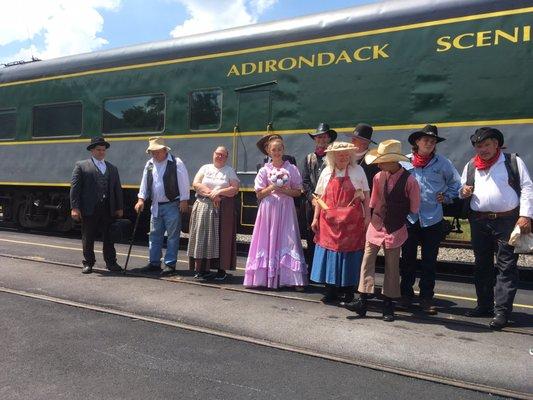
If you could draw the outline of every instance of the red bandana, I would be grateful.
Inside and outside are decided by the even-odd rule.
[[[499,158],[501,153],[501,149],[499,147],[498,150],[495,156],[487,160],[484,160],[479,157],[479,155],[476,155],[474,159],[474,164],[476,169],[479,170],[487,170],[493,165],[494,165]]]
[[[412,159],[412,163],[415,168],[423,168],[430,162],[434,155],[434,153],[431,153],[431,154],[427,156],[423,156],[416,152],[414,152],[413,155]]]
[[[325,151],[326,149],[322,147],[316,147],[315,152],[316,155],[320,157],[322,157],[326,154]]]

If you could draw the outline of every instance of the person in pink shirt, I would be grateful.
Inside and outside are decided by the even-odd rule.
[[[390,139],[381,142],[377,149],[370,150],[365,157],[367,164],[377,164],[381,171],[374,176],[370,204],[372,211],[371,221],[366,234],[366,241],[358,290],[361,294],[358,299],[346,305],[349,310],[357,312],[362,317],[366,315],[368,294],[374,294],[375,276],[375,266],[378,252],[383,246],[385,258],[385,272],[382,292],[383,298],[383,320],[389,322],[394,321],[394,306],[393,299],[400,298],[400,286],[399,263],[401,247],[408,237],[406,225],[407,214],[418,212],[420,203],[420,190],[416,179],[400,165],[399,161],[408,161],[407,157],[402,154],[400,141]]]

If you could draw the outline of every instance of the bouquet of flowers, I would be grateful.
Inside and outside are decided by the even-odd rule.
[[[288,171],[287,171],[283,169],[279,170],[270,172],[269,177],[269,181],[277,187],[281,187],[285,186],[288,182],[289,178]]]

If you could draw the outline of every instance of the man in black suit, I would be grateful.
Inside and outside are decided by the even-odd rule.
[[[96,233],[101,229],[103,236],[103,254],[107,269],[116,272],[123,270],[116,262],[116,253],[109,229],[114,217],[121,218],[123,214],[123,195],[118,170],[114,165],[104,160],[106,151],[111,145],[101,137],[92,138],[87,150],[91,152],[91,158],[76,162],[72,175],[70,195],[71,211],[71,217],[75,220],[81,222],[82,229],[83,261],[82,273],[90,274],[95,263],[94,244]]]

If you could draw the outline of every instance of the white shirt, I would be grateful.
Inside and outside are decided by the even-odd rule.
[[[533,185],[526,166],[522,159],[517,156],[517,165],[520,178],[521,196],[519,200],[517,193],[509,184],[509,180],[507,170],[505,166],[505,155],[502,153],[494,165],[485,171],[475,170],[475,183],[470,205],[472,210],[483,212],[506,212],[520,206],[519,215],[526,217],[533,218]],[[464,167],[461,179],[461,184],[466,185],[468,164]]]
[[[105,176],[106,168],[107,170],[106,164],[104,160],[97,160],[96,158],[92,157],[91,157],[95,166],[99,169],[103,176],[104,174]]]
[[[355,189],[361,189],[364,191],[369,191],[369,187],[365,172],[360,165],[350,165],[348,168],[348,174],[353,185]],[[326,166],[322,171],[315,189],[315,193],[318,195],[322,195],[325,191],[327,185],[331,177],[333,171],[331,167]],[[340,170],[336,169],[335,171],[336,177],[344,177],[345,170]]]
[[[217,189],[221,189],[229,187],[231,181],[239,181],[234,169],[230,166],[226,165],[219,169],[214,166],[214,164],[206,164],[201,167],[193,180],[207,186],[210,190]]]
[[[160,162],[156,162],[152,157],[146,164],[143,173],[138,198],[146,200],[147,196],[147,180],[148,166],[152,163],[154,167],[152,168],[153,182],[151,190],[152,199],[151,212],[154,217],[158,217],[158,203],[171,201],[165,196],[163,177],[166,170],[167,161],[171,160],[170,152],[164,161]],[[178,185],[180,196],[180,201],[185,201],[190,199],[190,183],[187,170],[182,160],[175,156]]]

